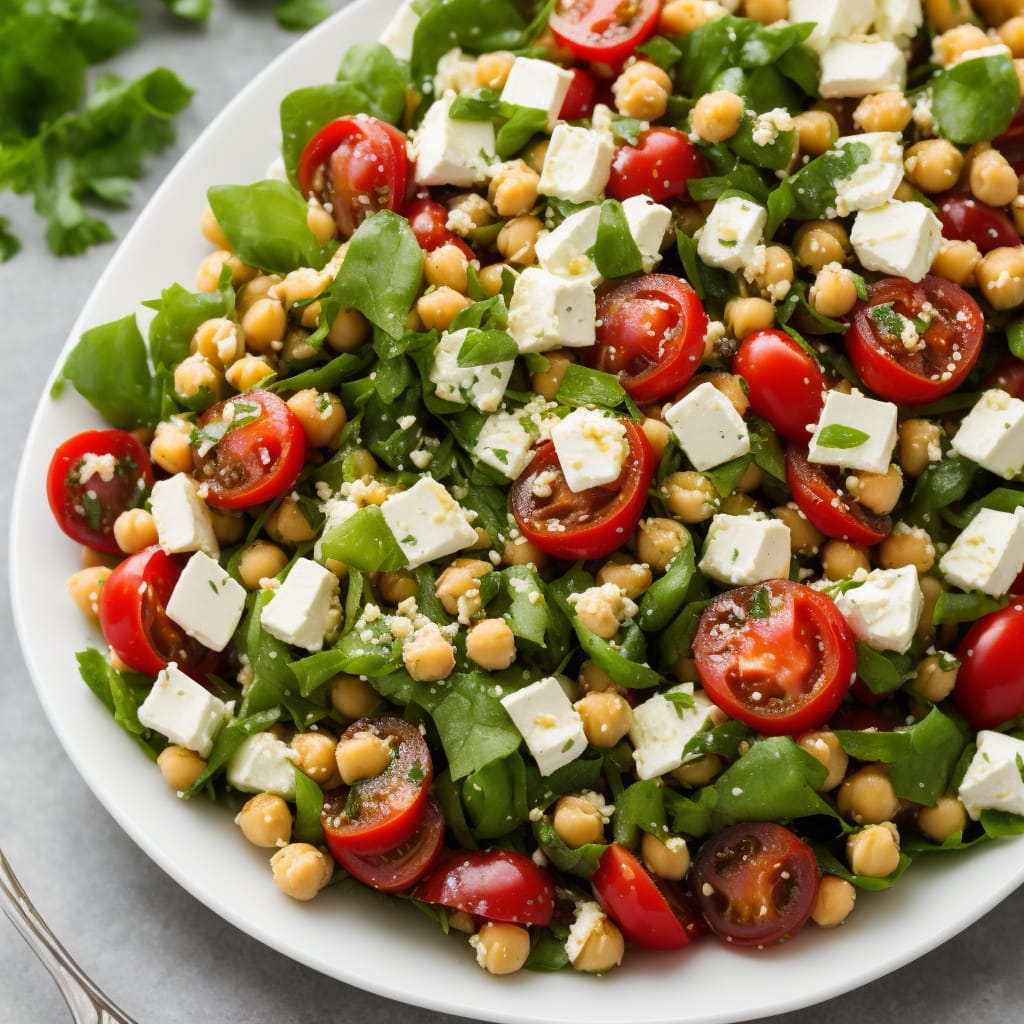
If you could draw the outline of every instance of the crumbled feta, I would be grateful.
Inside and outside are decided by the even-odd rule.
[[[697,253],[705,264],[735,273],[744,272],[756,276],[758,263],[763,268],[764,259],[763,234],[767,221],[767,210],[759,204],[738,196],[729,196],[716,202],[699,234]]]
[[[243,792],[260,793],[264,792],[276,794],[287,800],[293,800],[295,796],[295,762],[298,756],[291,747],[268,732],[261,732],[245,739],[228,761],[226,768],[226,778],[229,785]]]
[[[560,123],[554,128],[545,158],[538,188],[540,195],[553,196],[576,204],[601,200],[608,181],[615,149],[613,141],[604,134],[581,127]]]
[[[865,96],[876,92],[893,91],[903,92],[906,86],[907,64],[903,51],[892,41],[876,38],[837,39],[830,42],[822,52],[819,90],[822,97],[827,99]]]
[[[593,934],[600,934],[607,919],[605,914],[598,903],[589,900],[577,902],[575,910],[575,915],[565,943],[565,949],[571,963],[575,963]]]
[[[150,507],[156,527],[160,546],[168,553],[183,553],[201,550],[214,559],[219,556],[219,545],[213,527],[211,514],[204,501],[199,495],[194,479],[187,473],[179,473],[167,479],[158,481],[153,486],[150,497]]]
[[[631,234],[640,252],[642,261],[642,270],[646,273],[650,273],[661,258],[661,248],[672,219],[672,213],[669,208],[656,202],[646,195],[630,196],[622,202],[623,211]]]
[[[455,98],[454,93],[448,93],[431,105],[413,139],[410,148],[415,165],[415,182],[420,185],[448,185],[466,187],[483,183],[487,177],[487,170],[495,156],[495,134],[492,122],[451,120],[450,111]]]
[[[570,215],[555,230],[542,234],[535,244],[535,250],[540,267],[551,273],[568,277],[579,277],[595,285],[601,280],[601,276],[587,252],[596,242],[601,213],[599,204],[583,208]]]
[[[904,174],[902,136],[896,132],[872,132],[840,138],[835,145],[836,150],[855,144],[867,145],[871,152],[869,160],[856,168],[850,177],[836,182],[837,211],[842,217],[853,211],[872,209],[892,200]]]
[[[809,22],[815,25],[807,41],[809,45],[820,53],[834,40],[866,32],[875,14],[871,4],[856,0],[789,0],[789,20],[793,23]]]
[[[410,60],[412,53],[413,39],[420,17],[414,6],[414,0],[405,0],[392,16],[378,40],[401,60]]]
[[[521,353],[547,351],[561,347],[585,347],[593,344],[596,338],[596,299],[593,286],[584,278],[563,278],[538,267],[528,267],[520,274],[515,283],[509,309],[507,330],[516,342]]]
[[[936,215],[921,203],[894,201],[858,213],[850,235],[851,242],[859,260],[868,269],[904,277],[913,282],[918,282],[928,273],[942,242],[941,223]]]
[[[524,57],[517,57],[510,71],[500,97],[503,102],[546,111],[548,132],[553,130],[558,121],[560,111],[573,80],[573,72],[562,68],[550,61]]]
[[[460,366],[458,360],[459,352],[474,331],[474,328],[465,328],[452,332],[443,332],[435,350],[428,378],[435,384],[437,397],[447,401],[471,405],[483,412],[492,412],[499,408],[514,367],[514,360],[510,360],[471,366]]]

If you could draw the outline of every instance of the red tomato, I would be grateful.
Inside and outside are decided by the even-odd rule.
[[[466,851],[443,858],[420,882],[414,894],[416,898],[426,903],[444,906],[493,921],[546,926],[552,918],[554,899],[554,883],[550,875],[525,856],[510,850],[493,849],[484,851]]]
[[[86,431],[71,437],[58,447],[50,463],[47,476],[47,494],[51,510],[60,528],[72,539],[99,551],[115,554],[122,553],[113,536],[113,524],[121,512],[141,506],[154,481],[153,469],[146,449],[128,432],[112,429]]]
[[[640,947],[663,950],[682,949],[701,933],[699,922],[686,906],[682,898],[656,882],[634,855],[622,845],[613,842],[602,854],[597,869],[591,878],[592,888],[603,909],[618,926],[627,940]]]
[[[612,484],[592,488],[576,493],[570,490],[564,478],[553,442],[547,441],[538,446],[531,462],[513,484],[510,493],[510,505],[519,529],[524,536],[542,550],[564,559],[599,558],[620,547],[630,536],[638,523],[647,499],[648,490],[657,467],[657,459],[646,437],[636,424],[623,420],[630,451],[619,479]],[[534,491],[535,481],[543,472],[546,480],[547,497],[540,497]]]
[[[1008,392],[1012,397],[1024,399],[1024,361],[1009,354],[998,362],[994,368],[983,378],[982,385],[983,389],[998,388]]]
[[[1018,175],[1024,174],[1024,104],[1022,104],[1013,118],[1006,132],[994,139],[992,145],[1003,154]]]
[[[622,201],[635,195],[648,195],[660,202],[673,197],[686,196],[690,179],[707,176],[707,167],[703,157],[686,133],[670,127],[653,127],[641,133],[637,145],[622,145],[616,150],[606,191],[609,197]]]
[[[808,586],[782,579],[775,579],[731,590],[712,599],[701,615],[693,645],[693,656],[702,684],[711,700],[729,715],[767,735],[795,735],[824,724],[837,709],[853,680],[856,669],[854,638],[847,621],[830,597]]]
[[[406,197],[406,189],[410,174],[404,134],[387,123],[365,114],[339,118],[325,126],[307,143],[298,161],[297,176],[300,189],[304,196],[314,196],[332,209],[342,237],[349,237],[367,216],[384,209],[401,213]]]
[[[443,811],[437,799],[431,794],[424,804],[423,813],[415,830],[407,839],[390,850],[377,854],[359,854],[347,848],[338,848],[331,844],[328,834],[328,843],[335,860],[351,875],[359,881],[382,892],[393,893],[409,889],[427,872],[441,852],[445,833],[445,821]]]
[[[447,227],[448,209],[441,203],[425,197],[416,197],[410,201],[406,208],[405,212],[413,232],[421,248],[428,252],[448,244],[453,244],[459,247],[469,259],[476,259],[476,255],[468,244]]]
[[[784,826],[769,822],[745,822],[730,826],[704,841],[695,857],[691,873],[692,885],[705,920],[718,936],[735,946],[758,947],[783,941],[795,934],[807,921],[814,907],[818,891],[819,873],[813,850]]]
[[[588,366],[618,375],[623,386],[635,401],[644,403],[671,395],[687,383],[699,367],[704,351],[704,341],[709,321],[702,304],[691,286],[679,278],[662,274],[649,274],[622,282],[602,294],[598,300],[596,344],[582,351],[581,358]]]
[[[820,415],[824,400],[826,381],[815,359],[790,336],[779,330],[759,330],[743,339],[733,361],[733,372],[744,377],[751,409],[770,424],[774,430],[788,440],[806,444]]]
[[[661,5],[657,0],[630,0],[624,4],[621,0],[558,0],[549,22],[552,33],[561,44],[567,46],[578,58],[619,66],[641,44],[656,31]]]
[[[221,402],[202,413],[195,423],[199,441],[193,445],[193,462],[197,481],[208,488],[207,502],[216,507],[231,509],[247,508],[273,499],[289,490],[297,478],[305,460],[305,434],[299,419],[283,400],[270,392],[257,390]]]
[[[952,696],[955,705],[975,729],[993,728],[1024,714],[1024,661],[1021,656],[1024,646],[1024,604],[1018,597],[1007,607],[984,616],[971,625],[958,647],[957,656],[961,663]]]
[[[391,760],[383,772],[332,792],[322,814],[322,822],[329,846],[336,856],[339,850],[347,850],[360,855],[385,853],[405,842],[416,829],[421,819],[433,773],[432,759],[426,741],[416,727],[398,718],[364,719],[351,723],[338,742],[343,743],[359,734],[368,732],[386,741],[391,749]]]
[[[863,382],[877,394],[892,401],[907,404],[928,402],[950,393],[962,383],[980,354],[984,331],[984,318],[975,300],[960,287],[937,275],[927,275],[918,285],[897,277],[884,278],[870,285],[868,300],[857,303],[850,315],[845,340],[848,354]],[[928,310],[929,324],[911,350],[899,334],[887,330],[871,310],[888,305],[895,312],[913,321]]]
[[[593,75],[587,70],[580,68],[572,68],[573,78],[559,114],[560,118],[567,121],[580,120],[591,116],[595,104],[597,91],[597,82]]]
[[[1014,247],[1021,244],[1021,239],[1012,221],[1002,210],[983,203],[965,193],[950,193],[938,200],[938,215],[942,225],[943,238],[954,240],[973,241],[982,253],[986,253],[997,247]]]
[[[836,484],[823,466],[809,462],[805,448],[792,445],[787,449],[786,458],[787,480],[795,501],[808,520],[827,536],[861,545],[872,545],[884,540],[892,531],[892,520],[890,516],[870,513]]]

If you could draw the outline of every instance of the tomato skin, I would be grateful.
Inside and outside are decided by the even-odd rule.
[[[1024,663],[1020,657],[1024,647],[1024,603],[1018,597],[1006,607],[984,616],[973,623],[961,641],[956,656],[961,662],[952,696],[954,704],[975,730],[994,728],[1024,714]]]
[[[553,914],[555,889],[552,877],[528,857],[510,850],[493,849],[478,851],[467,851],[444,857],[420,882],[414,894],[417,899],[430,904],[440,905],[493,921],[547,926]]]
[[[441,203],[425,197],[418,196],[410,201],[405,210],[411,228],[420,246],[424,251],[429,252],[448,244],[453,244],[460,248],[469,260],[476,259],[476,255],[467,243],[447,227],[448,209]]]
[[[592,115],[597,93],[597,82],[594,76],[588,71],[582,68],[572,68],[573,78],[559,113],[559,118],[568,121],[573,121],[588,118]]]
[[[744,822],[730,826],[705,840],[695,856],[690,876],[700,909],[711,930],[732,945],[743,947],[760,947],[787,940],[806,923],[814,907],[818,892],[819,872],[813,851],[791,831],[773,822]]]
[[[984,317],[977,303],[965,290],[945,279],[929,273],[918,285],[896,277],[884,278],[868,286],[868,300],[858,302],[849,315],[849,325],[845,337],[847,352],[864,384],[885,399],[904,404],[918,404],[934,400],[950,393],[962,383],[980,355],[984,332]],[[870,313],[871,309],[891,302],[895,311],[910,319],[916,318],[929,303],[936,314],[921,337],[925,346],[909,353],[900,338],[882,332]]]
[[[999,247],[1014,247],[1021,244],[1021,238],[1009,217],[1000,209],[983,203],[965,193],[949,193],[937,200],[937,214],[942,224],[942,234],[945,239],[972,241],[983,254]]]
[[[359,855],[382,854],[394,849],[409,839],[420,823],[433,774],[433,767],[429,747],[417,728],[398,718],[364,719],[352,723],[339,738],[340,744],[360,733],[370,732],[388,742],[394,752],[391,762],[381,774],[355,782],[352,786],[334,790],[325,802],[322,821],[328,844],[332,851],[346,850]],[[347,802],[354,799],[357,809],[355,818],[344,813]]]
[[[622,145],[616,150],[606,191],[607,196],[621,201],[637,195],[648,195],[658,202],[687,195],[690,179],[707,176],[707,166],[703,156],[685,133],[670,127],[656,126],[641,132],[636,146]]]
[[[700,680],[711,700],[727,714],[767,735],[796,735],[824,724],[839,707],[853,680],[856,669],[855,639],[845,618],[830,597],[808,586],[783,579],[775,579],[727,591],[712,600],[702,613],[693,645],[693,655]],[[751,613],[758,600],[763,602],[766,589],[771,614],[761,618]]]
[[[743,377],[752,410],[788,440],[807,444],[824,405],[825,378],[816,360],[791,337],[780,330],[759,330],[743,339],[733,361],[733,372]]]
[[[200,432],[216,430],[229,415],[251,421],[236,427],[230,427],[208,452],[193,447],[193,463],[197,482],[208,485],[207,503],[213,506],[230,510],[247,508],[276,498],[290,489],[301,471],[305,457],[305,434],[300,420],[283,400],[270,392],[257,390],[218,403],[203,413],[195,423]]]
[[[584,60],[600,62],[615,66],[624,62],[642,42],[655,33],[661,5],[657,0],[640,0],[628,5],[621,4],[621,0],[559,0],[550,18],[549,26],[557,41],[572,50],[575,56]]]
[[[983,389],[998,388],[1007,392],[1013,397],[1024,400],[1024,361],[1009,354],[998,362],[994,368],[983,378],[982,385]]]
[[[698,923],[690,916],[678,916],[669,899],[636,857],[626,847],[612,842],[601,856],[596,870],[590,880],[596,897],[607,914],[618,926],[627,940],[638,947],[661,950],[676,950],[686,946],[701,932]],[[682,901],[675,901],[679,910],[683,910]]]
[[[635,529],[646,503],[648,490],[657,468],[657,460],[649,441],[636,424],[623,420],[630,451],[619,479],[615,483],[574,494],[565,483],[553,442],[547,441],[538,446],[530,463],[513,484],[509,496],[511,509],[521,534],[543,551],[563,559],[585,559],[601,557],[620,547]],[[550,499],[540,499],[533,494],[533,485],[537,476],[546,470],[555,473]],[[563,527],[553,531],[548,524]]]
[[[995,138],[992,142],[993,147],[1002,153],[1018,175],[1024,173],[1024,103],[1022,103],[1007,129],[1003,134]]]
[[[60,529],[77,542],[104,553],[123,554],[113,535],[113,523],[121,512],[140,506],[154,482],[153,468],[146,450],[135,437],[125,430],[87,430],[68,439],[57,448],[51,460],[47,475],[47,496],[51,510]],[[84,484],[76,478],[83,460],[89,454],[115,457],[117,467],[111,481],[105,481],[95,472]],[[96,518],[92,523],[81,503],[86,494],[94,495]]]

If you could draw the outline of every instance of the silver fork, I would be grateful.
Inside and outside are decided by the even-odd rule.
[[[134,1020],[118,1007],[89,979],[54,935],[33,905],[14,873],[2,850],[0,850],[0,907],[16,928],[53,978],[70,1010],[75,1024],[137,1024]]]

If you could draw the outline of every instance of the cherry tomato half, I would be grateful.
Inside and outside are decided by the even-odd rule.
[[[409,169],[405,135],[385,122],[368,115],[362,114],[333,120],[313,136],[300,154],[296,173],[303,196],[313,196],[332,209],[342,238],[350,237],[365,217],[384,209],[401,212],[405,201]]]
[[[636,146],[626,144],[618,147],[614,156],[606,192],[609,197],[622,201],[635,195],[648,195],[660,202],[669,198],[687,195],[689,180],[706,176],[707,168],[704,158],[687,134],[674,128],[656,126],[641,132]]]
[[[618,926],[627,940],[640,947],[663,950],[673,950],[685,947],[703,931],[697,916],[687,905],[684,899],[667,885],[659,885],[632,853],[622,845],[613,842],[601,855],[597,869],[591,878],[592,888],[603,909]]]
[[[970,371],[980,354],[984,331],[983,314],[974,299],[958,285],[935,275],[926,275],[918,285],[897,277],[884,278],[869,285],[867,301],[858,302],[852,311],[845,339],[848,354],[863,382],[877,394],[894,402],[913,404],[928,402],[950,393],[958,387]],[[921,320],[928,326],[916,328],[910,346],[899,331],[888,327],[882,308],[911,320]]]
[[[984,616],[972,624],[959,645],[957,656],[961,663],[952,696],[955,705],[975,729],[993,728],[1024,714],[1024,661],[1021,656],[1024,646],[1024,603],[1018,598],[1006,607]]]
[[[825,379],[815,359],[790,336],[779,330],[759,330],[743,339],[733,361],[733,372],[744,378],[752,411],[767,421],[775,431],[790,441],[806,444],[819,418],[824,401]]]
[[[997,247],[1014,247],[1021,244],[1021,238],[1009,217],[1000,209],[985,204],[965,193],[950,193],[937,200],[937,214],[942,224],[942,234],[945,239],[970,241],[974,242],[982,253],[986,253]]]
[[[197,481],[208,486],[207,502],[213,506],[228,509],[242,509],[271,500],[291,489],[305,460],[305,434],[299,419],[283,400],[269,392],[257,390],[220,402],[202,413],[196,423],[199,444],[193,447],[193,462]]]
[[[568,47],[578,58],[617,66],[626,60],[638,46],[655,32],[661,5],[657,0],[634,0],[626,4],[618,0],[558,0],[549,22],[552,33],[561,44]]]
[[[405,213],[411,228],[421,248],[429,253],[447,244],[453,244],[460,248],[468,259],[475,260],[476,255],[468,244],[447,227],[449,211],[441,202],[424,197],[417,196],[406,205]]]
[[[702,913],[710,928],[721,938],[736,946],[749,947],[773,944],[791,937],[805,924],[814,908],[820,874],[811,848],[785,827],[771,822],[745,822],[732,825],[704,841],[695,857],[691,873],[692,885]]]
[[[422,815],[414,832],[405,840],[390,850],[377,854],[359,854],[349,848],[333,846],[327,833],[329,847],[334,858],[347,872],[359,881],[382,892],[393,893],[409,889],[426,873],[441,853],[445,832],[445,818],[439,802],[431,793],[425,802]]]
[[[824,724],[841,703],[852,682],[856,668],[854,638],[848,622],[830,597],[808,586],[782,579],[774,579],[728,591],[713,599],[702,612],[693,644],[693,656],[702,684],[711,700],[729,715],[767,735],[794,735]]]
[[[1024,361],[1012,355],[1007,355],[996,364],[984,377],[982,383],[983,389],[998,388],[1007,392],[1013,397],[1024,400]]]
[[[124,430],[87,430],[70,438],[58,447],[50,463],[47,476],[47,494],[50,507],[59,527],[73,540],[99,551],[115,554],[122,553],[113,535],[113,524],[121,512],[141,506],[154,481],[153,469],[147,452],[134,436]]]
[[[646,502],[649,487],[657,467],[657,460],[649,441],[636,424],[624,420],[629,451],[622,473],[614,483],[577,492],[572,492],[564,478],[553,442],[547,441],[538,446],[531,462],[513,484],[510,493],[511,508],[521,534],[543,551],[564,559],[585,559],[601,557],[620,547],[636,527]],[[540,474],[544,474],[544,484],[534,487]]]
[[[841,489],[824,467],[808,461],[806,448],[790,445],[786,454],[787,480],[794,499],[802,512],[811,523],[827,536],[861,545],[872,545],[884,540],[892,531],[893,524],[891,516],[872,514]]]
[[[1006,131],[992,141],[993,147],[1003,154],[1018,175],[1024,174],[1024,103],[1022,103]]]
[[[559,113],[560,118],[567,121],[572,121],[589,118],[592,114],[597,94],[597,82],[594,76],[588,71],[582,68],[572,68],[573,77]]]
[[[416,727],[398,718],[364,719],[352,723],[340,737],[339,744],[368,731],[388,743],[392,753],[388,766],[379,774],[333,791],[322,812],[322,823],[331,851],[348,850],[361,855],[385,853],[405,842],[416,829],[422,816],[433,772],[432,760],[426,741]]]
[[[493,921],[546,926],[552,918],[554,902],[554,884],[551,876],[528,857],[510,850],[494,849],[483,851],[468,851],[445,857],[421,880],[414,893],[416,898],[426,903],[444,906]]]
[[[700,299],[688,283],[671,275],[649,274],[617,284],[598,299],[596,344],[581,352],[581,359],[590,367],[618,375],[622,385],[635,401],[643,403],[669,396],[684,386],[698,369],[704,352],[704,341],[709,322]]]

